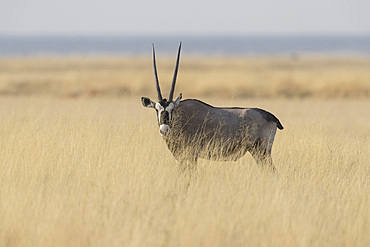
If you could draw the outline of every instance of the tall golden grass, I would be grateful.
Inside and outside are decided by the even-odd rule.
[[[208,103],[220,105],[258,106],[269,110],[278,116],[286,129],[277,133],[273,149],[273,158],[278,171],[278,175],[259,168],[248,154],[237,162],[213,162],[202,160],[193,172],[181,172],[158,132],[155,113],[142,107],[139,98],[56,99],[52,97],[0,97],[0,246],[232,246],[370,246],[370,126],[369,115],[370,103],[368,99],[344,100],[242,99],[222,100],[210,97],[205,98]]]
[[[370,97],[370,59],[366,57],[343,58],[339,57],[315,57],[305,56],[292,58],[288,57],[199,57],[188,57],[184,56],[181,61],[177,89],[184,93],[184,97],[207,97],[244,98],[254,97],[275,98],[366,98]],[[59,97],[130,96],[134,95],[153,94],[153,77],[151,56],[143,57],[74,57],[4,58],[0,59],[0,95],[51,95]],[[159,56],[158,61],[159,76],[163,90],[167,92],[169,88],[175,62],[175,58]]]

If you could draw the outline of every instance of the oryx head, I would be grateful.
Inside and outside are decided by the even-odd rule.
[[[154,102],[150,99],[146,97],[142,97],[141,100],[144,107],[153,108],[156,110],[160,134],[163,136],[169,135],[171,131],[172,119],[172,112],[174,108],[178,106],[182,97],[181,93],[178,98],[173,102],[173,97],[176,81],[179,63],[181,47],[181,41],[178,50],[177,59],[175,68],[173,78],[169,95],[168,100],[166,98],[162,98],[157,71],[156,64],[154,43],[152,47],[153,57],[153,63],[155,83],[157,92],[158,102]]]

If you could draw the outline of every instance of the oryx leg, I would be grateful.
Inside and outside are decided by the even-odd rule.
[[[178,175],[178,183],[184,194],[188,192],[190,186],[193,182],[194,176],[197,166],[197,162],[194,160],[189,160],[183,159],[181,160],[177,160],[178,170],[177,177]]]
[[[272,145],[268,145],[271,144],[267,141],[265,141],[265,142],[260,139],[258,139],[254,144],[250,152],[252,156],[255,160],[257,164],[261,165],[262,167],[267,168],[273,171],[274,173],[276,170],[276,168],[273,163],[271,155],[271,151]]]
[[[192,158],[190,159],[182,159],[177,161],[179,170],[182,172],[188,171],[192,171],[196,170],[197,166],[197,160],[196,158]]]
[[[176,159],[178,167],[181,172],[188,171],[192,171],[196,170],[198,158],[198,155],[194,150],[190,149],[184,149],[180,152],[173,152],[174,158]]]

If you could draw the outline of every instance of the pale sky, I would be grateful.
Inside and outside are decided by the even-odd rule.
[[[370,33],[370,0],[253,0],[158,0],[71,0],[67,1],[57,0],[0,0],[0,34],[97,34],[101,33],[112,34],[135,33],[139,34],[152,33],[163,33],[167,34],[176,33],[244,33],[249,34],[290,33]]]

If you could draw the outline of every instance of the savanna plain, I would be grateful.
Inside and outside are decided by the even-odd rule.
[[[151,57],[44,57],[0,58],[0,246],[257,246],[370,246],[370,57],[320,57],[316,56],[282,57],[182,57],[175,95],[182,92],[184,98],[197,98],[216,106],[260,107],[276,114],[285,129],[277,132],[272,154],[278,173],[273,173],[258,166],[249,154],[235,162],[220,162],[201,160],[195,170],[180,169],[159,134],[154,111],[141,107],[140,96],[156,99],[152,69]],[[174,64],[174,57],[158,58],[159,75],[163,94],[168,93]]]

